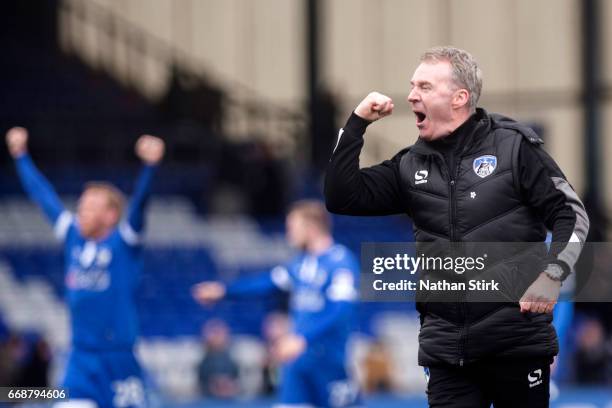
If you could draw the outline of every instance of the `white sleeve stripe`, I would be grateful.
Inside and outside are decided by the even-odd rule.
[[[587,237],[589,228],[589,219],[583,204],[573,189],[565,179],[560,177],[552,177],[555,188],[563,193],[566,199],[566,203],[571,207],[575,214],[575,220],[574,229],[569,241],[561,252],[557,255],[557,259],[566,263],[572,270],[577,261]]]
[[[274,284],[280,289],[285,290],[289,290],[291,287],[291,280],[288,272],[286,268],[281,266],[276,266],[278,267],[273,268],[271,272],[271,279]]]
[[[68,231],[73,221],[73,217],[71,213],[67,211],[63,211],[57,219],[54,228],[54,234],[58,239],[63,240],[65,239]]]
[[[121,221],[119,227],[119,232],[122,238],[130,245],[138,245],[141,241],[141,236],[130,226],[128,222],[124,221]]]
[[[342,136],[344,132],[344,129],[342,128],[341,127],[338,133],[338,138],[335,146],[332,152],[332,154],[335,153],[336,150],[340,142]]]
[[[556,189],[562,192],[565,196],[567,204],[571,207],[575,214],[576,218],[574,228],[574,232],[578,238],[580,243],[585,243],[588,234],[589,226],[589,220],[584,205],[579,198],[573,189],[565,179],[558,177],[551,177]]]

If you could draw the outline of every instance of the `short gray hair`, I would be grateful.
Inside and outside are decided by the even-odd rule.
[[[449,62],[452,68],[453,80],[459,87],[467,89],[469,93],[469,98],[468,105],[471,110],[475,110],[477,104],[482,90],[482,72],[475,58],[467,51],[451,46],[441,46],[431,48],[421,55],[420,62],[438,62],[445,61]]]

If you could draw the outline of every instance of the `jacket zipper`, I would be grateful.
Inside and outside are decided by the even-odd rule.
[[[450,177],[449,185],[450,187],[450,229],[451,247],[453,246],[452,242],[458,241],[455,224],[456,216],[456,204],[455,195],[456,181],[459,171],[461,162],[460,157],[456,157],[457,163],[454,173]],[[467,335],[467,326],[465,322],[467,310],[466,311],[465,299],[459,302],[459,308],[462,324],[459,331],[459,343],[458,347],[459,355],[459,366],[463,368],[465,356],[464,357],[465,350],[465,346]]]
[[[450,174],[447,164],[443,157],[438,156],[442,165],[441,167],[448,177],[450,209],[449,214],[450,237],[450,241],[453,242],[457,241],[455,225],[456,210],[455,195],[456,179],[459,172],[461,161],[459,157],[457,159],[457,163],[454,174]],[[459,333],[459,343],[458,347],[459,355],[459,366],[463,367],[465,358],[464,353],[467,334],[467,326],[465,323],[466,312],[465,301],[461,302],[458,302],[462,318],[462,324]]]
[[[450,189],[450,212],[449,216],[450,230],[450,238],[451,242],[455,242],[457,240],[456,237],[455,223],[454,223],[456,215],[455,214],[456,210],[455,201],[455,185],[456,183],[454,178],[449,181]]]

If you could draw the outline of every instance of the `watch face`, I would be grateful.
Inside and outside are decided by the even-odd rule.
[[[553,265],[548,265],[548,266],[545,271],[547,275],[554,279],[561,279],[563,272],[562,268],[560,266],[552,264]]]

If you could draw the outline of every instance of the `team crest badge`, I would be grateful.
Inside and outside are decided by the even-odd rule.
[[[486,156],[481,156],[473,160],[473,169],[476,174],[477,175],[482,178],[486,177],[493,173],[497,165],[497,160],[496,156],[490,155],[484,155]]]

